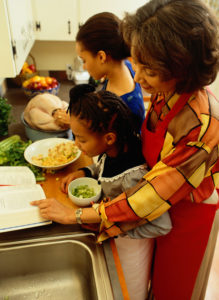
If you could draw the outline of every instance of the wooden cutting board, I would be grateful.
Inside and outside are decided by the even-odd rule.
[[[68,195],[63,193],[60,188],[61,180],[64,177],[70,173],[77,170],[79,168],[81,168],[89,165],[93,163],[92,159],[82,153],[81,154],[80,156],[77,160],[67,167],[63,169],[56,171],[55,174],[46,174],[46,181],[42,182],[41,185],[45,193],[47,198],[51,198],[53,197],[55,198],[65,205],[71,207],[77,207],[68,197]]]

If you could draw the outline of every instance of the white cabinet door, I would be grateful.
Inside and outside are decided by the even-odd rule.
[[[31,1],[29,0],[0,0],[0,28],[1,36],[0,59],[0,77],[14,77],[19,73],[28,54],[34,43],[33,20]]]
[[[33,6],[33,11],[35,22],[35,35],[37,40],[63,41],[74,40],[76,33],[78,29],[78,9],[77,0],[32,0]]]
[[[115,14],[120,18],[123,18],[125,12],[134,12],[141,6],[150,0],[104,0],[106,1],[100,0],[94,0],[90,1],[86,0],[79,0],[80,24],[84,23],[88,18],[97,13],[106,11],[111,12]]]

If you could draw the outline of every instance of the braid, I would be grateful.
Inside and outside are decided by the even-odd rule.
[[[75,116],[82,120],[85,120],[89,122],[89,129],[94,132],[102,133],[104,134],[111,131],[116,133],[117,137],[117,144],[119,151],[123,151],[126,144],[129,148],[135,146],[137,141],[139,141],[139,129],[135,121],[132,113],[129,108],[123,100],[115,94],[108,91],[104,91],[94,92],[93,86],[84,84],[76,86],[70,90],[70,101],[69,108],[70,114]]]

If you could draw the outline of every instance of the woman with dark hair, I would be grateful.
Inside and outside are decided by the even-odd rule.
[[[218,231],[218,218],[215,214],[218,207],[218,196],[216,189],[219,183],[219,157],[218,153],[219,135],[219,102],[206,87],[214,81],[219,69],[219,39],[218,22],[216,17],[201,0],[152,0],[137,10],[135,15],[127,15],[123,21],[123,31],[125,40],[130,47],[134,65],[135,75],[135,80],[141,84],[142,88],[152,95],[149,111],[142,127],[143,154],[151,170],[144,176],[145,182],[136,192],[127,193],[124,198],[134,210],[139,217],[144,217],[151,219],[165,211],[169,210],[173,224],[173,230],[167,235],[156,239],[156,245],[152,283],[152,288],[156,300],[190,300],[204,299],[205,292]]]
[[[125,59],[131,55],[129,49],[125,43],[120,28],[120,19],[114,14],[107,12],[103,12],[90,17],[80,28],[76,37],[76,50],[78,55],[82,60],[84,69],[87,70],[94,79],[98,80],[104,77],[106,79],[104,83],[103,89],[110,91],[120,96],[129,107],[134,114],[137,123],[140,129],[145,115],[145,111],[142,93],[140,85],[134,82],[134,73],[130,61]]]
[[[82,221],[88,223],[94,220],[101,223],[99,241],[117,235],[128,230],[143,221],[150,222],[169,210],[173,224],[171,232],[165,236],[156,238],[156,243],[152,279],[152,290],[156,300],[197,300],[204,299],[211,263],[218,231],[218,219],[216,213],[218,206],[218,196],[216,189],[219,183],[219,102],[206,87],[215,80],[219,67],[219,37],[218,22],[212,11],[200,0],[152,0],[137,10],[135,14],[125,16],[122,26],[125,41],[129,44],[134,65],[135,79],[148,93],[152,94],[149,109],[141,130],[144,158],[151,169],[136,186],[126,191],[112,201],[107,203],[102,202],[98,209],[98,214],[90,208],[83,209]],[[46,204],[41,203],[45,217],[61,222],[75,223],[74,217],[68,211],[63,218],[63,210],[55,209],[55,205],[49,205],[47,199]],[[49,213],[52,206],[53,214]]]

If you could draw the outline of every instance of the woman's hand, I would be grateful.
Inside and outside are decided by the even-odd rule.
[[[76,209],[67,207],[62,204],[54,198],[47,198],[47,199],[32,201],[31,204],[39,207],[41,216],[46,219],[54,221],[58,223],[65,224],[75,224],[77,223],[75,217],[75,210]]]
[[[70,182],[77,178],[84,177],[85,177],[85,172],[82,170],[77,170],[79,171],[74,171],[76,172],[71,173],[64,177],[61,181],[61,188],[62,192],[67,194],[68,192],[68,186]]]

